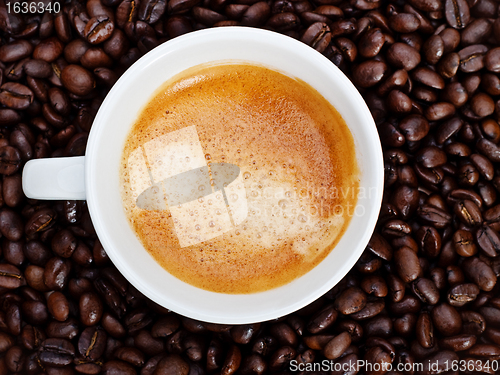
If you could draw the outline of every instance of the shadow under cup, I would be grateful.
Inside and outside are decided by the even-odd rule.
[[[227,27],[199,31],[176,38],[159,46],[139,60],[122,76],[109,93],[98,112],[89,137],[85,161],[85,179],[88,207],[98,236],[112,261],[124,276],[141,292],[160,305],[191,318],[216,323],[239,324],[270,320],[290,313],[310,303],[328,291],[350,270],[364,250],[374,229],[380,208],[383,189],[383,162],[379,137],[371,115],[363,99],[351,83],[337,67],[323,56],[306,45],[291,38],[268,31],[241,27]],[[156,262],[142,246],[129,224],[124,212],[120,192],[120,163],[125,140],[139,113],[155,91],[167,80],[189,68],[202,64],[224,61],[238,61],[264,66],[303,80],[314,88],[338,110],[353,135],[360,175],[358,204],[347,230],[336,246],[325,259],[308,273],[283,286],[263,292],[239,295],[214,293],[191,286],[172,276]]]

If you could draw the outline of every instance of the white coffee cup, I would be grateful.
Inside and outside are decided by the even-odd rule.
[[[242,324],[269,320],[291,313],[314,301],[338,283],[352,267],[365,249],[375,227],[382,201],[384,168],[379,136],[372,117],[362,97],[345,75],[328,59],[310,47],[292,38],[268,31],[242,27],[224,27],[193,32],[166,42],[148,53],[127,70],[112,88],[102,104],[94,121],[89,137],[85,157],[78,157],[30,160],[25,166],[23,173],[23,189],[27,197],[41,199],[86,199],[93,224],[104,249],[120,272],[142,293],[157,303],[180,314],[203,321],[231,324]],[[119,174],[121,157],[126,137],[140,111],[163,82],[189,68],[205,63],[232,60],[257,63],[298,78],[308,83],[327,99],[342,115],[353,135],[358,163],[361,173],[358,203],[346,232],[335,247],[324,260],[309,272],[287,284],[264,292],[240,295],[215,293],[194,287],[172,276],[155,261],[143,247],[127,221],[120,196]]]

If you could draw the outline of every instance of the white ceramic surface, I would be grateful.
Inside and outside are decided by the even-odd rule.
[[[369,110],[357,90],[339,69],[325,57],[306,45],[286,36],[263,30],[239,27],[223,27],[194,32],[174,39],[159,46],[136,62],[116,83],[105,99],[96,117],[89,137],[85,159],[85,192],[92,220],[100,240],[112,261],[124,276],[141,292],[159,304],[176,312],[195,319],[218,323],[239,324],[269,320],[285,315],[303,307],[328,291],[350,270],[362,253],[372,234],[379,212],[383,189],[383,162],[379,136]],[[171,77],[192,66],[220,60],[241,60],[265,65],[307,82],[331,102],[344,118],[354,137],[358,161],[361,171],[360,191],[367,192],[358,199],[358,215],[354,216],[345,234],[332,252],[312,271],[284,286],[264,292],[246,295],[229,295],[210,292],[193,287],[170,275],[144,249],[130,227],[124,214],[119,191],[119,163],[126,135],[141,109],[160,85]]]

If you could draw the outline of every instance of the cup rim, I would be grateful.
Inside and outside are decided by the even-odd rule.
[[[151,300],[180,314],[195,319],[217,323],[236,324],[253,323],[277,318],[293,312],[318,299],[334,286],[349,272],[361,255],[372,234],[376,224],[382,201],[384,174],[382,151],[377,130],[369,109],[361,96],[349,79],[329,60],[323,55],[301,42],[281,34],[265,30],[238,26],[206,29],[189,33],[170,40],[157,47],[142,57],[127,70],[108,93],[99,110],[89,135],[86,152],[85,173],[85,180],[88,208],[98,237],[113,263],[132,285]],[[365,127],[368,135],[375,143],[372,163],[378,166],[379,171],[376,175],[376,194],[372,203],[373,212],[367,223],[352,255],[329,280],[329,282],[319,286],[313,290],[306,296],[295,302],[290,302],[284,307],[277,306],[261,313],[250,316],[220,316],[183,307],[181,303],[176,303],[166,306],[164,297],[151,290],[151,286],[136,275],[134,270],[129,268],[123,261],[122,256],[116,251],[113,238],[105,229],[106,226],[102,216],[102,209],[96,198],[100,183],[93,177],[97,165],[100,161],[96,158],[99,142],[105,123],[107,104],[124,94],[121,92],[130,78],[144,70],[152,60],[160,59],[171,51],[190,43],[196,43],[203,39],[215,40],[219,38],[235,40],[255,37],[262,41],[266,40],[291,46],[301,53],[310,54],[317,64],[328,65],[346,89],[362,115],[369,124]],[[236,303],[245,303],[245,295],[231,295]],[[204,291],[207,299],[214,297],[212,292]],[[201,298],[200,306],[205,302]],[[313,272],[319,265],[308,272]]]

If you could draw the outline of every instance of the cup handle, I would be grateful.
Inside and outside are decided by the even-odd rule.
[[[48,158],[30,160],[25,164],[22,175],[22,187],[25,195],[29,198],[44,200],[86,200],[85,183],[85,156],[78,157]]]

